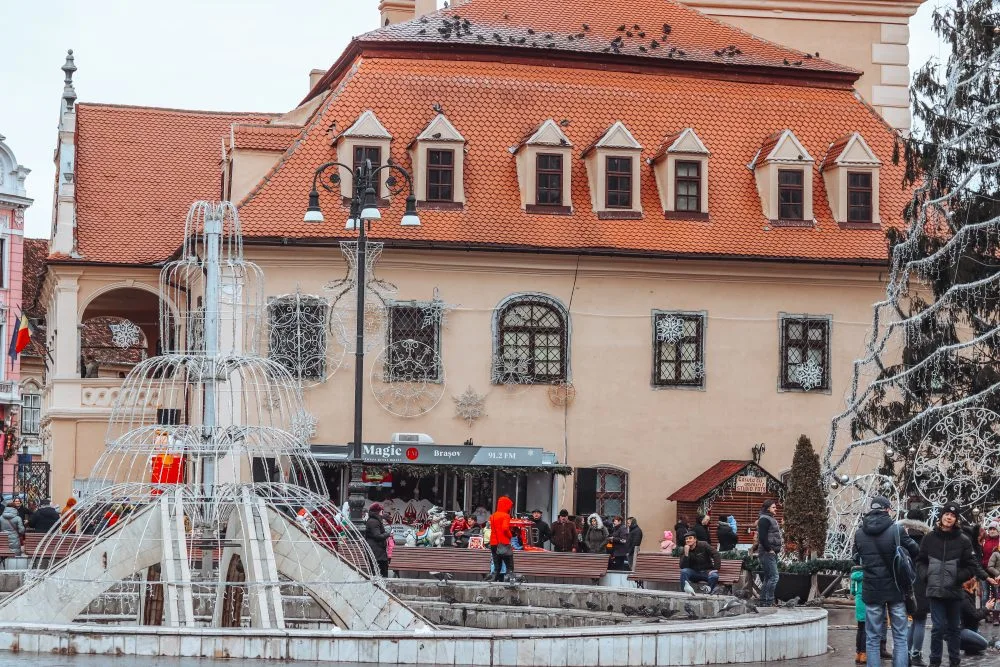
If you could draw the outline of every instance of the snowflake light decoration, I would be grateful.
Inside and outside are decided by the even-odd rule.
[[[374,363],[370,377],[372,390],[377,402],[386,411],[398,417],[411,418],[427,413],[438,404],[444,392],[444,371],[440,356],[434,349],[422,342],[410,339],[395,342],[385,348]]]
[[[316,436],[318,419],[313,415],[305,410],[300,410],[291,417],[291,431],[304,442],[307,442]]]
[[[887,497],[894,508],[901,507],[902,501],[901,496],[892,477],[876,474],[858,476],[830,492],[827,498],[829,518],[825,551],[825,557],[835,559],[849,559],[853,551],[854,535],[861,522],[862,516],[869,511],[871,499],[878,495]]]
[[[549,386],[548,395],[550,401],[554,406],[561,407],[567,406],[572,403],[576,395],[576,391],[575,387],[571,382],[565,381],[561,381]]]
[[[108,324],[112,335],[112,343],[117,347],[123,349],[136,346],[140,343],[142,334],[140,328],[131,321],[126,320],[121,322]]]
[[[484,404],[486,396],[481,394],[476,393],[472,387],[468,386],[466,390],[459,396],[452,396],[456,406],[456,418],[460,418],[466,421],[470,427],[479,419],[486,416]]]
[[[984,475],[982,471],[994,468],[996,455],[1000,447],[1000,415],[989,409],[977,407],[960,409],[949,414],[936,422],[918,446],[911,469],[916,489],[924,499],[937,506],[957,498],[967,505],[973,505],[987,496],[997,484],[998,476]]]
[[[804,391],[810,391],[823,385],[823,367],[814,360],[810,360],[806,362],[799,364],[794,371],[794,376],[796,381]]]
[[[684,329],[684,322],[680,317],[673,316],[659,318],[656,323],[656,333],[657,341],[675,344],[683,337]]]
[[[434,289],[432,300],[422,307],[422,315],[421,328],[437,325],[444,326],[447,312],[457,307],[457,305],[445,303],[440,297],[439,290],[436,286]]]
[[[495,358],[491,370],[491,383],[498,385],[519,385],[528,384],[532,381],[529,372],[529,360],[524,354],[512,357],[504,355]]]

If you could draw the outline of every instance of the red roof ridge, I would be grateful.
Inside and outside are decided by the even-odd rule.
[[[75,106],[97,109],[126,109],[139,111],[162,112],[189,115],[232,116],[236,117],[257,116],[277,118],[285,114],[276,112],[232,111],[220,111],[185,109],[142,105],[136,105],[90,102],[78,102]]]

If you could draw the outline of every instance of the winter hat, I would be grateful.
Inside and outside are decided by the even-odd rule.
[[[1000,524],[996,521],[992,521],[988,524],[987,528],[988,530],[993,529],[1000,529]]]
[[[697,537],[697,535],[696,533],[692,531],[688,531],[684,536],[685,540],[688,537]]]
[[[664,539],[667,540],[672,541],[673,539],[673,532],[669,530],[665,531],[664,532]]]
[[[373,502],[368,509],[369,513],[381,513],[384,509],[382,504],[377,502]]]
[[[953,514],[957,518],[959,518],[959,508],[957,504],[949,502],[944,504],[942,508],[941,515],[942,516],[949,513]]]
[[[870,505],[870,509],[873,511],[885,510],[885,511],[889,510],[891,506],[889,501],[886,497],[882,496],[876,496],[872,498]]]

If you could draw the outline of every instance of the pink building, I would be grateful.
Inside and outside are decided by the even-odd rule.
[[[22,307],[22,284],[23,266],[22,255],[24,231],[24,212],[33,201],[26,197],[25,180],[30,170],[18,163],[13,152],[4,142],[4,137],[0,134],[0,316],[0,338],[4,346],[4,357],[0,377],[0,418],[2,422],[2,492],[12,492],[17,461],[17,453],[21,452],[21,426],[26,426],[28,435],[37,434],[39,417],[38,392],[31,393],[27,423],[18,418],[21,404],[20,360],[11,361],[6,353]]]

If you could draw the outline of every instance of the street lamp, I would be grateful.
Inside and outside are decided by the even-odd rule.
[[[321,223],[325,220],[319,204],[319,187],[334,194],[340,191],[341,169],[352,174],[352,195],[349,215],[345,229],[359,231],[355,262],[357,295],[354,406],[354,431],[350,459],[350,481],[348,487],[348,499],[351,521],[356,524],[361,522],[365,488],[362,479],[362,416],[364,388],[363,376],[365,343],[364,338],[367,239],[366,226],[372,222],[381,219],[376,193],[381,172],[389,172],[385,182],[393,196],[403,191],[394,174],[402,176],[408,191],[405,213],[400,222],[401,226],[420,226],[420,221],[416,211],[416,199],[413,193],[412,178],[406,170],[392,163],[375,168],[369,159],[356,169],[332,160],[320,166],[315,171],[307,209],[303,219],[306,223]]]

